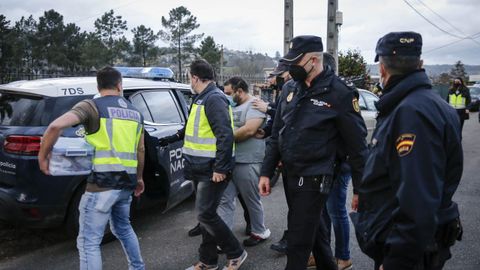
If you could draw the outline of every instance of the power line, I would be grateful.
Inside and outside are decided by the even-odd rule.
[[[459,36],[455,34],[449,32],[440,27],[434,23],[426,17],[420,12],[412,5],[406,0],[402,0],[411,8],[420,16],[433,26],[442,32],[453,37],[460,39],[464,39],[466,37]]]
[[[97,17],[104,14],[105,13],[98,13],[98,14],[90,16],[90,17],[83,18],[73,22],[73,23],[77,23],[82,21]],[[135,0],[133,1],[131,1],[121,5],[117,6],[113,8],[110,9],[112,10],[116,10],[132,4],[137,1]]]
[[[475,39],[480,37],[480,32],[477,33],[468,37],[463,38],[452,42],[435,48],[426,51],[422,54],[427,54],[440,49],[456,44],[463,41],[467,39],[475,40],[476,41]]]
[[[424,6],[431,12],[441,19],[443,21],[453,28],[455,30],[459,32],[464,35],[466,35],[463,31],[451,23],[446,19],[442,16],[436,12],[431,8],[423,1],[422,0],[418,0],[416,1],[420,3]],[[477,41],[472,38],[470,37],[472,36],[467,36],[466,40],[467,39],[472,40],[470,41],[477,43],[475,44],[480,45],[480,42]]]
[[[452,24],[442,16],[429,7],[426,3],[421,0],[416,0],[424,6],[430,11],[454,29],[459,32],[465,35],[465,34],[462,30],[458,28],[454,25]]]

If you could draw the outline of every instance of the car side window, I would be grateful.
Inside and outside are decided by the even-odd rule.
[[[363,96],[365,104],[366,104],[367,110],[371,111],[375,111],[377,110],[375,106],[375,102],[379,99],[378,97],[371,93],[366,92],[362,92],[361,95],[362,96]]]
[[[136,109],[140,111],[140,112],[143,116],[145,121],[153,122],[150,112],[141,94],[137,94],[130,97],[130,100],[133,105]]]
[[[365,100],[362,94],[363,93],[359,93],[359,105],[361,110],[368,110],[368,108],[366,104]]]
[[[150,112],[154,123],[161,124],[175,124],[182,123],[182,119],[177,104],[169,91],[150,91],[148,92],[143,92],[142,94]]]

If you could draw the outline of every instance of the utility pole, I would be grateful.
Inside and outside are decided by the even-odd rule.
[[[327,51],[334,56],[336,63],[336,68],[335,73],[338,74],[338,35],[340,26],[343,24],[343,16],[342,12],[338,11],[338,0],[328,0],[328,5],[327,28]]]
[[[282,55],[286,55],[289,49],[290,43],[290,41],[293,37],[293,0],[284,0],[284,54]]]

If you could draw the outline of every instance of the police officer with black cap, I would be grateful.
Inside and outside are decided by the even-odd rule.
[[[380,81],[383,85],[383,94],[376,105],[379,112],[375,131],[372,137],[370,153],[365,166],[364,174],[359,191],[359,203],[358,212],[351,215],[356,229],[357,238],[362,251],[375,260],[375,269],[442,269],[445,262],[451,257],[450,248],[462,235],[457,204],[451,200],[458,186],[462,174],[463,158],[459,120],[455,110],[451,107],[433,91],[431,83],[422,67],[421,53],[422,45],[422,36],[414,32],[393,32],[382,37],[377,44],[375,61],[379,61]]]
[[[287,270],[305,270],[311,250],[313,252],[318,269],[337,269],[330,247],[324,233],[318,232],[327,228],[320,217],[332,185],[337,149],[339,141],[344,142],[350,158],[355,190],[360,181],[366,155],[366,128],[358,104],[358,94],[339,79],[330,68],[323,66],[323,46],[321,38],[316,36],[298,36],[292,39],[289,50],[283,59],[289,66],[289,72],[292,80],[284,85],[275,118],[271,138],[267,144],[266,156],[263,163],[259,185],[260,193],[265,196],[270,193],[269,179],[272,175],[279,160],[282,160],[284,168],[284,181],[287,181],[287,191],[289,195],[288,229]],[[355,198],[352,206],[356,209]]]

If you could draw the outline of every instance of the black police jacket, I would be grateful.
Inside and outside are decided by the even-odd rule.
[[[435,242],[435,234],[440,225],[446,224],[459,216],[457,205],[452,201],[452,197],[458,186],[462,174],[463,160],[459,120],[455,110],[431,90],[431,84],[424,70],[419,70],[397,80],[396,86],[386,90],[376,105],[379,111],[376,128],[372,137],[370,153],[366,163],[362,183],[359,189],[359,207],[357,216],[352,218],[356,228],[357,237],[362,250],[372,258],[383,260],[384,269],[411,269],[422,257],[430,245]]]
[[[333,175],[338,145],[340,141],[344,142],[351,166],[354,188],[358,185],[362,175],[367,149],[365,137],[367,133],[365,124],[358,106],[358,92],[350,88],[335,75],[331,69],[326,69],[313,80],[309,88],[298,82],[290,81],[284,85],[274,121],[271,138],[267,141],[267,149],[262,168],[261,175],[271,177],[278,162],[281,158],[285,169],[291,174],[300,176]]]
[[[204,104],[205,108],[205,114],[216,138],[216,145],[217,149],[215,158],[201,157],[187,155],[183,155],[186,162],[185,171],[186,177],[195,177],[190,179],[197,179],[201,178],[209,179],[213,172],[222,173],[226,174],[232,171],[235,163],[235,160],[232,154],[233,151],[234,137],[229,110],[229,103],[223,92],[212,82],[207,87],[201,94],[195,96],[191,104]],[[178,138],[184,139],[185,128],[178,131]],[[193,121],[193,119],[189,119],[186,121]]]

